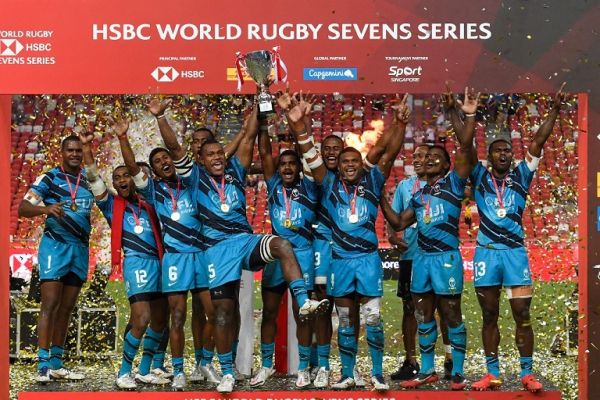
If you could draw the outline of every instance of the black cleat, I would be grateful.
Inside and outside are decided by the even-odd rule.
[[[446,360],[444,363],[444,375],[443,379],[448,381],[451,380],[452,376],[453,362],[452,360]]]
[[[416,360],[413,365],[409,359],[405,359],[401,367],[395,372],[390,375],[391,380],[396,380],[400,381],[407,380],[411,379],[415,377],[419,371],[420,367]]]

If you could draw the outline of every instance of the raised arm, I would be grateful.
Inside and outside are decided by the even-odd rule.
[[[83,145],[83,159],[86,172],[86,176],[96,200],[99,201],[106,199],[108,195],[108,190],[104,182],[99,175],[91,147],[94,136],[93,137],[93,132],[86,132],[82,131],[78,134]]]
[[[464,123],[461,118],[459,113],[454,95],[451,90],[449,83],[450,82],[446,82],[446,92],[442,94],[442,102],[444,110],[450,121],[454,131],[457,136],[462,136],[464,128]]]
[[[275,163],[272,154],[272,150],[271,141],[269,135],[267,131],[259,131],[258,147],[260,156],[263,170],[263,173],[265,181],[269,180],[273,176],[275,172]]]
[[[390,172],[395,160],[399,153],[403,145],[406,127],[410,117],[410,111],[406,104],[407,96],[406,93],[399,104],[392,106],[393,116],[391,127],[385,131],[372,150],[368,153],[366,158],[369,163],[374,164],[375,159],[382,150],[383,152],[377,163],[384,174],[386,180],[389,176]],[[382,148],[379,142],[384,142]],[[398,95],[395,99],[399,100]]]
[[[130,143],[128,139],[127,133],[129,126],[129,122],[124,119],[120,119],[115,121],[111,120],[111,126],[118,138],[123,159],[128,170],[131,176],[133,177],[137,175],[143,170],[139,167],[136,162],[135,155],[131,147]]]
[[[259,129],[258,114],[258,109],[255,105],[246,117],[247,121],[245,121],[246,129],[237,149],[236,154],[240,161],[240,162],[246,169],[250,167],[252,160],[254,146]]]
[[[543,146],[551,134],[555,123],[560,111],[561,104],[565,101],[566,95],[562,91],[566,83],[564,81],[555,96],[553,104],[546,118],[542,123],[537,131],[529,148],[529,153],[535,157],[541,157]]]
[[[283,95],[278,98],[279,105],[284,109],[288,123],[289,128],[296,138],[297,143],[303,155],[304,160],[310,169],[315,182],[319,184],[323,182],[327,171],[320,154],[317,150],[314,144],[314,139],[307,123],[306,115],[309,114],[312,108],[312,103],[304,98],[303,94],[299,93],[289,97],[289,104],[286,99],[280,99]]]
[[[166,118],[165,113],[166,109],[170,106],[172,99],[166,99],[161,101],[158,97],[153,97],[147,105],[149,111],[157,120],[161,136],[166,147],[172,155],[174,160],[179,160],[183,158],[185,154],[185,150],[179,142],[176,135]]]
[[[457,173],[464,178],[468,177],[477,162],[477,154],[473,142],[475,127],[475,117],[479,99],[480,93],[475,93],[473,88],[465,87],[465,97],[464,102],[456,100],[461,109],[465,115],[464,127],[460,132],[456,132],[458,141],[460,145],[455,164]]]
[[[386,196],[382,195],[380,201],[380,206],[383,214],[385,218],[393,229],[396,231],[404,230],[411,225],[416,221],[416,216],[414,211],[411,207],[406,209],[400,214],[396,213],[392,208]]]

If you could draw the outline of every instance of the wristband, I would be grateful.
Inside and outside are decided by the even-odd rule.
[[[312,136],[307,136],[307,138],[303,140],[298,140],[298,144],[302,145],[310,143],[313,143],[314,145],[314,141]],[[299,137],[298,139],[300,139]]]
[[[464,115],[466,116],[464,117],[472,117],[476,116],[476,113],[469,113]]]
[[[99,196],[107,191],[107,187],[106,187],[104,182],[102,179],[98,179],[94,181],[89,181],[89,185],[94,196]]]
[[[370,162],[367,157],[365,157],[365,161],[364,159],[366,166],[370,169],[372,169],[375,165]]]
[[[157,115],[156,118],[158,120],[165,118],[165,114],[163,113],[164,114]]]
[[[322,165],[323,165],[323,161],[321,157],[319,157],[314,160],[310,162],[308,162],[308,166],[309,166],[311,170],[315,169]]]
[[[313,159],[314,157],[318,156],[318,154],[314,146],[312,147],[304,153],[303,158],[304,158],[308,161],[309,159]]]
[[[95,164],[87,165],[85,167],[86,173],[88,181],[90,182],[94,181],[98,179],[98,172],[96,164],[94,163]]]

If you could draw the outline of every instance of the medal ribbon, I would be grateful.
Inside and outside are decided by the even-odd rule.
[[[502,179],[502,187],[500,191],[497,183],[496,179],[493,174],[490,174],[492,178],[492,180],[497,197],[500,208],[504,208],[503,200],[503,196],[505,189],[506,179]]]
[[[356,201],[358,186],[358,184],[356,185],[353,196],[351,197],[346,185],[343,179],[341,179],[344,189],[348,197],[350,205],[351,211],[351,215],[356,215]]]
[[[291,202],[292,204],[291,194],[289,199],[288,201],[287,193],[287,189],[284,186],[282,187],[283,191],[283,195],[285,207],[286,217],[287,220],[290,220],[291,210]]]
[[[211,181],[216,191],[218,192],[220,200],[222,205],[226,204],[225,195],[225,175],[222,175],[221,180],[221,184],[222,188],[220,188],[217,184],[217,183],[211,175],[210,177]]]
[[[170,195],[172,202],[172,212],[176,212],[177,210],[177,202],[179,198],[180,194],[180,180],[178,176],[177,179],[177,190],[175,196],[174,196],[172,191],[168,183],[166,185]]]
[[[441,177],[439,178],[434,183],[434,184],[430,186],[429,196],[427,202],[425,202],[423,194],[424,193],[423,189],[420,193],[420,197],[422,202],[425,207],[425,216],[429,215],[431,218],[430,214],[430,210],[431,196],[432,198],[431,191],[432,191],[434,186],[443,178]]]
[[[241,52],[237,52],[236,55],[236,63],[237,85],[237,90],[241,92],[242,86],[244,84],[243,71],[245,67],[244,63],[245,57]]]
[[[127,206],[131,211],[133,215],[135,224],[137,226],[141,226],[140,222],[140,218],[142,210],[141,204],[141,200],[139,196],[137,196],[138,202],[138,214],[136,214],[135,210],[131,205],[131,203],[127,202]]]
[[[64,175],[67,182],[72,203],[73,204],[75,204],[75,201],[78,188],[80,183],[81,175],[81,170],[80,168],[74,190],[73,191],[72,188],[70,180],[68,176],[65,172],[62,166],[61,165],[61,169]]]

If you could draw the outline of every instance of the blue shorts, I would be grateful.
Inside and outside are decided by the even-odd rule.
[[[307,290],[313,290],[314,286],[314,255],[312,247],[301,249],[294,249],[294,253],[300,266],[305,284]],[[286,282],[281,269],[279,259],[267,264],[263,272],[262,285],[265,287],[276,287]]]
[[[363,296],[374,297],[381,297],[383,294],[383,269],[381,260],[378,252],[375,252],[354,258],[342,259],[332,259],[331,266],[331,270],[329,280],[328,295],[335,297],[342,297],[351,293],[356,292]]]
[[[144,293],[161,293],[161,284],[160,280],[161,270],[158,258],[145,258],[131,255],[125,257],[123,263],[123,277],[125,284],[126,292],[128,297]]]
[[[205,289],[209,287],[208,278],[208,273],[207,266],[204,254],[204,252],[197,252],[197,261],[195,265],[195,289]]]
[[[437,295],[451,295],[462,294],[464,277],[462,256],[458,250],[434,253],[417,252],[413,260],[411,283],[411,292],[416,293],[425,293],[433,291]]]
[[[316,239],[313,241],[314,259],[314,264],[315,284],[327,284],[328,277],[330,273],[331,263],[331,255],[332,253],[330,241]]]
[[[491,249],[483,247],[476,247],[473,261],[474,273],[474,287],[497,286],[502,285],[506,287],[515,286],[532,286],[531,273],[526,250],[524,247],[509,249]]]
[[[58,280],[65,276],[70,272],[72,272],[85,282],[88,276],[89,260],[89,247],[59,242],[54,240],[43,235],[38,250],[38,260],[39,264],[40,280]]]
[[[203,263],[202,252],[192,252],[190,253],[164,253],[162,263],[162,282],[161,289],[163,293],[179,292],[186,291],[196,288],[196,272],[197,266]]]
[[[265,235],[243,233],[234,235],[227,239],[207,249],[204,253],[207,266],[208,276],[208,286],[210,289],[218,287],[230,282],[240,280],[242,269],[252,270],[253,271],[262,269],[266,263],[259,265],[251,265],[251,255],[259,253],[257,249]]]

